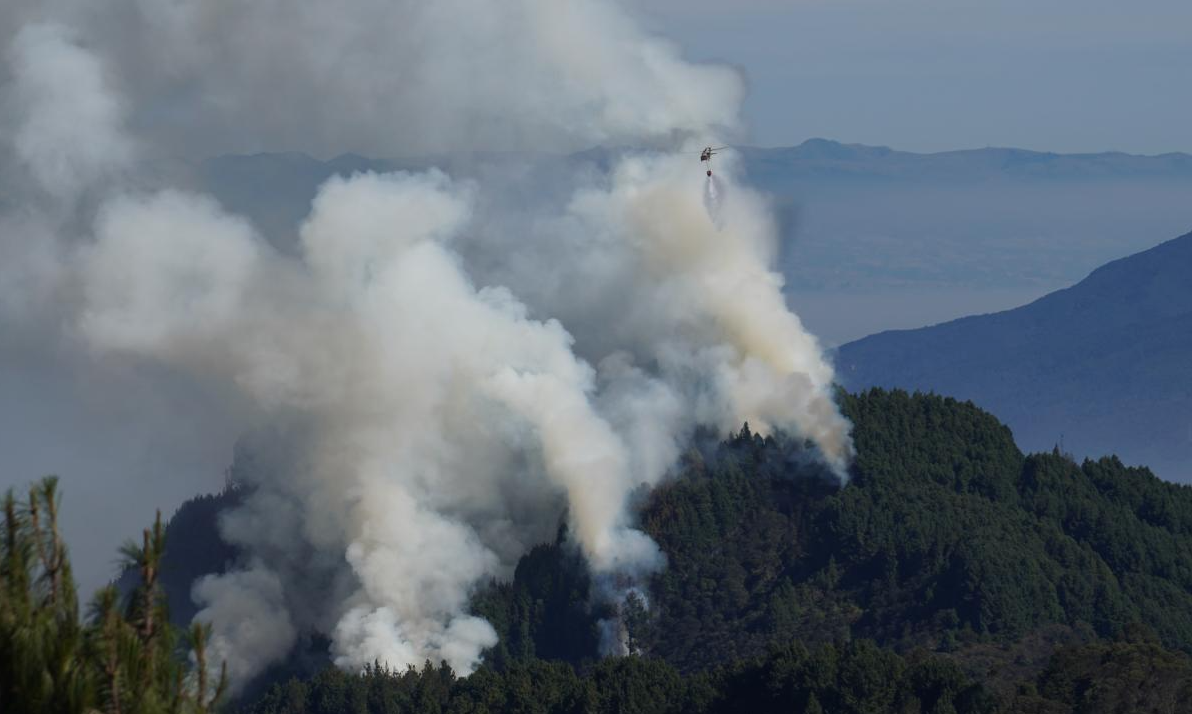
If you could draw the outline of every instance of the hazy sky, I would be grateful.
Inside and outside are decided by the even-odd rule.
[[[679,41],[693,59],[720,59],[744,68],[751,86],[745,111],[752,130],[749,142],[761,145],[790,145],[814,136],[924,151],[989,146],[1012,146],[1061,152],[1119,150],[1136,153],[1192,152],[1192,3],[1187,0],[898,0],[642,0],[635,4],[655,28]]]

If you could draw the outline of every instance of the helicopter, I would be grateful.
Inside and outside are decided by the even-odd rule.
[[[703,149],[700,155],[700,162],[708,162],[707,176],[712,177],[711,162],[712,156],[728,147],[714,147],[708,146]]]

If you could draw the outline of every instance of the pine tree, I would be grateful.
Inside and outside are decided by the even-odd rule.
[[[144,530],[141,546],[130,544],[121,549],[128,563],[135,566],[141,580],[123,608],[116,588],[107,587],[97,593],[86,621],[81,620],[68,554],[58,528],[59,498],[56,478],[48,476],[30,490],[27,502],[19,502],[11,490],[4,496],[0,548],[0,712],[11,714],[207,714],[215,710],[226,689],[226,671],[221,670],[216,682],[210,683],[207,658],[208,631],[196,624],[186,641],[195,658],[196,670],[189,669],[168,615],[158,575],[165,550],[164,528],[159,514],[152,528]]]

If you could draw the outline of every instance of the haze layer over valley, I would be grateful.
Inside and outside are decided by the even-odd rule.
[[[765,192],[774,206],[781,234],[779,265],[786,279],[786,297],[816,334],[831,346],[883,330],[917,327],[967,315],[1012,308],[1074,283],[1102,263],[1152,246],[1192,226],[1192,156],[1178,153],[1149,157],[1115,153],[1068,155],[1005,149],[987,149],[921,154],[813,139],[795,148],[741,148],[743,179]],[[384,170],[439,165],[466,176],[479,170],[536,173],[548,185],[571,171],[603,171],[621,151],[597,149],[566,155],[498,153],[436,157],[385,158],[344,155],[323,161],[298,153],[214,157],[176,169],[231,209],[251,217],[272,240],[284,245],[290,225],[301,219],[319,184],[329,176],[367,169]]]

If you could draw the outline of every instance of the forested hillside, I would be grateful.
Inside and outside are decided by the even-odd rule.
[[[590,576],[561,526],[557,539],[526,554],[509,583],[492,583],[475,594],[473,610],[491,621],[501,636],[480,670],[463,679],[436,662],[408,672],[376,667],[360,674],[281,667],[235,706],[256,714],[311,712],[717,712],[721,711],[936,712],[1188,712],[1192,687],[1192,488],[1163,482],[1144,469],[1129,468],[1113,457],[1079,463],[1060,452],[1023,455],[1005,426],[973,405],[938,396],[872,390],[839,398],[854,425],[857,456],[850,482],[842,487],[825,474],[798,440],[754,435],[747,426],[728,440],[688,451],[676,476],[642,503],[640,521],[667,555],[668,565],[622,613],[634,657],[598,659],[598,620],[612,614],[608,606],[592,605]],[[218,542],[214,524],[217,500],[199,500],[182,508],[169,531],[164,574],[180,552],[193,559],[201,543]]]
[[[476,607],[502,634],[485,670],[457,682],[434,667],[405,673],[370,672],[360,678],[330,670],[310,681],[281,685],[255,707],[254,712],[364,711],[351,702],[394,702],[387,711],[927,711],[992,712],[1185,711],[1192,686],[1192,491],[1110,458],[1078,464],[1062,453],[1022,455],[1005,426],[971,404],[934,396],[873,390],[841,399],[854,424],[858,455],[851,483],[840,489],[807,459],[801,444],[782,438],[762,438],[745,429],[717,447],[688,452],[680,476],[653,494],[641,512],[644,526],[666,552],[669,566],[649,586],[649,606],[625,613],[632,647],[640,654],[627,660],[596,660],[597,620],[609,613],[586,604],[587,574],[563,535],[523,559],[511,584],[494,584],[476,597]]]
[[[858,455],[852,482],[840,489],[803,464],[798,444],[743,432],[707,453],[689,453],[683,475],[654,493],[642,513],[644,526],[666,553],[669,565],[650,585],[651,608],[632,633],[643,652],[660,656],[686,672],[763,651],[774,641],[832,642],[866,637],[904,652],[915,647],[957,653],[994,644],[1009,645],[1048,626],[1062,626],[1071,640],[1118,637],[1132,623],[1143,625],[1169,647],[1192,651],[1192,488],[1162,482],[1144,469],[1127,468],[1113,457],[1079,464],[1059,453],[1022,456],[1006,427],[972,405],[939,397],[875,390],[842,399],[854,424]],[[494,610],[492,592],[481,597],[482,610],[500,624],[511,654],[539,654],[534,645],[556,634],[584,581],[561,587],[562,574],[581,566],[561,542],[551,558],[543,547],[522,561],[512,585],[495,588],[508,602],[503,610]]]

